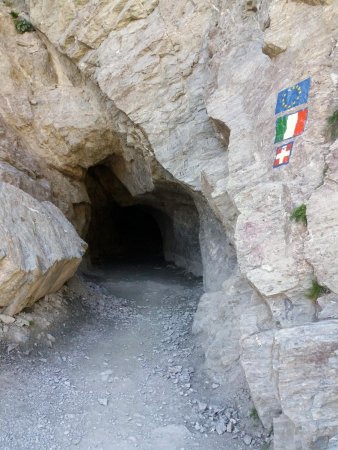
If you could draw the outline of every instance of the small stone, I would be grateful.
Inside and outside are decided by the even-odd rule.
[[[106,398],[98,398],[98,403],[103,406],[107,406],[108,404],[108,399]]]
[[[213,383],[212,385],[212,389],[217,389],[220,385],[216,383]]]
[[[252,440],[251,436],[247,435],[245,435],[243,439],[243,440],[246,445],[250,445],[252,441]]]
[[[15,322],[15,318],[12,317],[8,315],[4,314],[0,314],[0,319],[3,323],[8,324],[14,323]]]
[[[232,433],[233,429],[233,423],[230,421],[227,425],[226,429],[227,433]]]
[[[203,402],[198,402],[198,409],[201,413],[202,412],[206,411],[207,407],[207,404]]]
[[[178,365],[179,366],[174,366],[169,368],[169,372],[173,374],[177,374],[182,372],[182,366]]]
[[[27,320],[23,318],[18,318],[16,321],[16,325],[20,327],[26,326],[30,326],[30,322]]]
[[[55,342],[55,337],[52,335],[47,333],[47,339],[51,341],[51,342]]]
[[[226,424],[222,421],[221,421],[216,424],[216,432],[220,435],[224,434],[227,430],[227,428]]]

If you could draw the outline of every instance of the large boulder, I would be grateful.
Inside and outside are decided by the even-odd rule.
[[[21,190],[6,183],[0,182],[0,293],[0,307],[4,308],[4,313],[12,315],[17,313],[25,307],[30,305],[47,294],[57,291],[75,272],[86,249],[86,244],[78,235],[73,227],[58,208],[49,202],[40,202]]]

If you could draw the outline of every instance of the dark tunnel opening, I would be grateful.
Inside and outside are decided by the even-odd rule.
[[[106,204],[105,211],[94,209],[87,239],[89,244],[91,259],[92,263],[98,263],[120,261],[136,262],[150,260],[164,260],[162,237],[160,229],[155,219],[153,218],[151,208],[141,205],[126,206],[122,207],[113,202]]]
[[[199,214],[192,198],[185,190],[176,183],[168,183],[156,186],[153,191],[145,193],[141,196],[132,196],[125,186],[115,175],[110,164],[106,162],[90,168],[87,173],[86,184],[91,203],[91,218],[86,237],[89,248],[88,255],[92,264],[110,262],[172,262],[176,265],[198,276],[202,275],[202,263],[199,236]]]

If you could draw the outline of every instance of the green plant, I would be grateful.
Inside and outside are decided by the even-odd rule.
[[[35,29],[33,25],[27,20],[24,18],[17,18],[19,19],[15,19],[15,27],[18,32],[18,33],[22,34],[26,32],[30,32],[35,31]]]
[[[338,109],[333,112],[333,113],[327,120],[329,127],[330,134],[332,139],[334,140],[338,138]]]
[[[252,420],[256,422],[260,420],[259,417],[258,413],[256,408],[252,408],[250,411],[249,415]]]
[[[13,19],[15,27],[18,33],[22,34],[26,32],[30,32],[35,31],[35,29],[33,25],[26,19],[18,16],[20,14],[15,11],[11,11],[10,14]]]
[[[312,283],[311,287],[308,290],[306,294],[306,297],[314,301],[318,301],[316,300],[322,295],[326,293],[328,293],[328,289],[325,287],[319,284],[317,280],[313,280]]]
[[[307,225],[306,206],[307,205],[303,204],[293,210],[290,217],[291,219],[296,221],[297,222],[301,222],[306,225]]]
[[[270,443],[265,443],[261,446],[260,450],[269,450],[270,446]]]
[[[31,327],[35,325],[35,324],[34,320],[29,320],[29,326]]]

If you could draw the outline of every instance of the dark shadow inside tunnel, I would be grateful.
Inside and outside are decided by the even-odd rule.
[[[93,263],[121,261],[127,261],[131,262],[143,260],[164,260],[162,238],[160,229],[155,219],[153,218],[151,208],[140,205],[128,206],[122,207],[113,202],[106,204],[105,209],[100,211],[94,210],[88,236],[91,258]]]
[[[106,161],[89,169],[86,178],[86,185],[91,203],[91,218],[85,239],[89,245],[89,251],[88,255],[92,263],[119,262],[165,261],[172,262],[178,266],[198,276],[202,274],[202,262],[199,238],[199,215],[193,199],[183,188],[176,183],[170,182],[155,186],[153,190],[139,196],[133,196],[115,174],[110,161]]]

